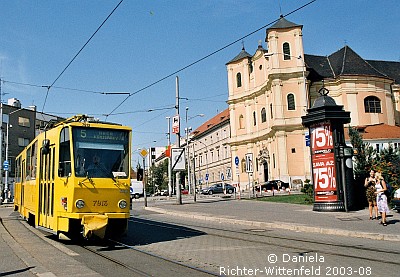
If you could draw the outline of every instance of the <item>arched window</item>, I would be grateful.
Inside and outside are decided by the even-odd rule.
[[[266,121],[266,109],[264,108],[262,108],[261,113],[261,117],[262,123],[265,123]]]
[[[364,105],[366,114],[367,113],[381,113],[381,103],[380,99],[374,96],[369,96],[364,99]]]
[[[290,46],[288,42],[286,42],[283,44],[283,48],[284,60],[289,60],[291,59]]]
[[[246,172],[246,160],[243,158],[241,161],[241,167],[242,173]]]
[[[254,110],[253,115],[253,125],[256,126],[256,113]]]
[[[244,129],[244,117],[245,116],[241,115],[239,117],[239,129]]]
[[[287,95],[287,104],[288,110],[295,110],[295,98],[293,94],[291,93]]]
[[[242,85],[241,74],[239,71],[236,76],[237,86],[237,87],[241,87]]]

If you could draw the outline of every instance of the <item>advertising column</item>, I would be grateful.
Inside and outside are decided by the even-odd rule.
[[[311,136],[311,147],[313,176],[314,184],[315,202],[337,202],[338,200],[337,182],[335,157],[331,123],[328,120],[323,122],[317,123],[310,126]]]

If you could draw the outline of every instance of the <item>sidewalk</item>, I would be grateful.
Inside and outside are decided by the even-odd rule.
[[[0,276],[7,275],[50,277],[57,276],[61,277],[80,276],[91,276],[95,277],[100,275],[87,267],[73,258],[77,254],[60,244],[51,240],[44,234],[38,230],[33,228],[27,228],[27,223],[20,218],[13,210],[12,204],[2,204],[0,208]]]
[[[171,201],[149,201],[146,210],[177,216],[189,218],[250,226],[258,228],[273,228],[305,232],[336,235],[341,236],[390,241],[400,241],[400,214],[395,211],[391,211],[388,216],[388,226],[382,226],[378,220],[369,220],[369,213],[367,208],[363,210],[348,212],[318,212],[312,211],[313,205],[303,205],[245,200],[226,199],[215,196],[211,198],[199,198],[195,204],[192,198],[184,198],[181,206]]]

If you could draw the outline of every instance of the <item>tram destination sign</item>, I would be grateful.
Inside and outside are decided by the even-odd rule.
[[[81,141],[99,141],[111,143],[120,142],[126,142],[128,139],[128,132],[123,130],[100,129],[92,128],[87,128],[75,127],[74,130],[74,134],[75,138],[77,138]]]

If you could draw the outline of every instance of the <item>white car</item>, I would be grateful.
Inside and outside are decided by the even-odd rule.
[[[394,192],[392,200],[393,208],[393,209],[398,211],[399,213],[400,211],[400,189],[398,189]]]

